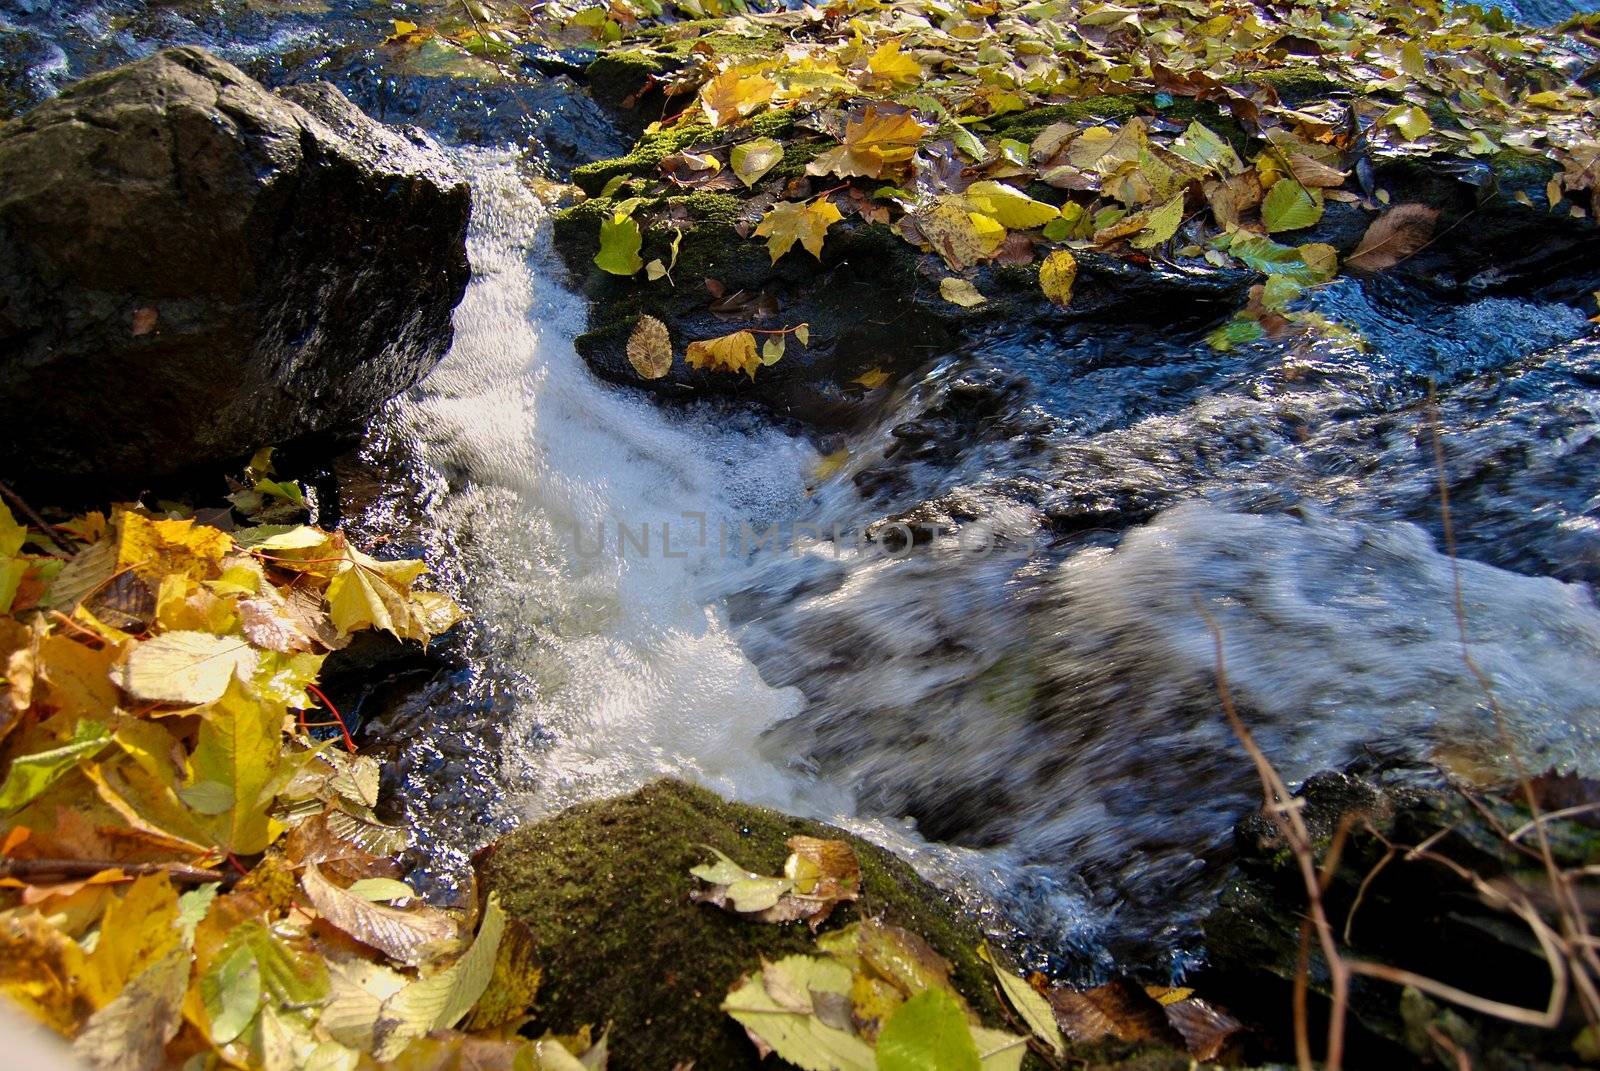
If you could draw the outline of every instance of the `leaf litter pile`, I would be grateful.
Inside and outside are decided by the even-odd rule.
[[[1599,50],[1583,23],[1536,31],[1476,5],[1349,0],[1324,4],[1189,0],[1139,4],[1068,0],[847,0],[772,13],[711,1],[663,6],[650,0],[616,0],[607,7],[479,5],[482,26],[556,43],[598,41],[659,63],[644,90],[662,93],[670,118],[646,128],[646,135],[678,138],[645,184],[617,176],[602,193],[630,192],[601,224],[596,264],[606,272],[676,287],[669,262],[641,258],[642,223],[677,226],[660,197],[687,189],[733,193],[747,200],[740,231],[766,244],[771,257],[822,256],[831,229],[850,219],[886,225],[907,244],[942,261],[941,295],[968,309],[988,300],[971,276],[976,265],[1037,266],[1041,293],[1059,306],[1071,303],[1077,252],[1092,248],[1138,262],[1246,267],[1267,276],[1238,317],[1211,336],[1218,349],[1289,331],[1343,332],[1317,315],[1288,308],[1297,294],[1346,270],[1380,272],[1415,254],[1435,237],[1437,206],[1392,203],[1375,172],[1386,159],[1423,158],[1487,192],[1505,167],[1543,167],[1543,204],[1519,190],[1515,197],[1538,211],[1587,218],[1599,211],[1600,110],[1582,79],[1592,77]],[[758,353],[751,330],[696,344],[687,366],[750,375],[783,355],[779,344]],[[1318,224],[1330,202],[1348,202],[1371,212],[1369,231],[1342,264],[1332,244],[1295,238]],[[642,377],[658,378],[670,363],[670,343],[651,327],[630,353]],[[1062,116],[1010,137],[1016,119],[1048,115],[1053,106]]]
[[[997,988],[1014,1019],[1014,1031],[987,1027],[952,982],[950,964],[919,934],[869,916],[818,936],[814,955],[792,955],[761,966],[735,982],[721,1008],[742,1026],[763,1057],[771,1054],[810,1071],[1017,1071],[1030,1049],[1048,1066],[1066,1066],[1067,1040],[1090,1043],[1110,1038],[1126,1042],[1156,1042],[1187,1050],[1197,1060],[1214,1061],[1242,1028],[1239,1022],[1185,989],[1141,987],[1122,980],[1084,991],[1049,984],[1041,974],[1024,979],[1005,969],[986,946],[977,951],[992,968]],[[715,861],[690,870],[705,886],[690,896],[755,922],[780,923],[805,920],[815,932],[838,904],[858,898],[859,866],[847,842],[798,836],[788,841],[791,851],[782,876],[761,876],[712,848]]]
[[[406,832],[376,818],[380,765],[355,747],[315,684],[325,656],[368,628],[423,642],[455,624],[460,612],[448,597],[418,586],[423,562],[376,560],[334,533],[303,525],[267,523],[228,532],[189,516],[124,505],[47,527],[24,527],[0,504],[0,770],[0,992],[65,1038],[85,1066],[131,1071],[232,1066],[264,1069],[483,1066],[532,1071],[602,1066],[605,1045],[569,1040],[571,1047],[516,1037],[538,980],[518,931],[493,898],[480,913],[427,907],[399,877]],[[272,480],[263,454],[253,483],[230,497],[255,520],[305,505],[297,485]],[[332,724],[341,734],[321,743],[312,729]]]

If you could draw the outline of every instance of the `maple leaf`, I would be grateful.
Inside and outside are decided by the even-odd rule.
[[[713,128],[718,128],[753,113],[766,105],[777,90],[777,84],[765,77],[763,65],[730,67],[713,78],[701,89],[700,104]]]
[[[832,224],[841,220],[842,215],[836,205],[825,197],[809,202],[779,202],[763,217],[755,230],[755,234],[766,238],[770,256],[773,264],[798,242],[819,261],[826,231]]]
[[[912,112],[885,106],[868,105],[859,117],[848,119],[841,145],[819,155],[807,165],[807,173],[814,175],[833,174],[842,177],[856,176],[878,178],[898,169],[909,161],[928,129]]]
[[[872,79],[894,86],[914,84],[923,78],[922,66],[914,59],[902,53],[898,41],[892,40],[880,45],[868,60],[867,69]]]
[[[739,331],[713,339],[690,342],[685,353],[685,364],[691,368],[713,371],[744,372],[752,379],[761,363],[754,336],[748,331]]]

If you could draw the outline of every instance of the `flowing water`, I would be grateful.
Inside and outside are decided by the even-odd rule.
[[[1600,575],[1600,347],[1575,309],[1496,298],[1446,307],[1392,284],[1335,283],[1311,298],[1318,311],[1353,326],[1367,343],[1268,341],[1225,355],[1180,332],[1093,327],[1047,333],[1017,324],[942,357],[897,391],[873,421],[825,449],[752,413],[710,404],[669,409],[593,378],[571,346],[586,317],[548,246],[548,172],[619,147],[597,110],[545,55],[513,82],[483,88],[428,72],[392,71],[374,45],[390,15],[358,3],[74,6],[3,0],[6,90],[26,102],[85,72],[179,41],[210,43],[270,82],[330,76],[374,115],[423,122],[445,140],[474,185],[473,282],[456,316],[457,343],[433,376],[376,422],[363,456],[386,479],[358,523],[423,548],[473,614],[458,643],[460,661],[368,727],[392,759],[390,797],[421,832],[414,859],[441,889],[459,875],[467,853],[517,820],[674,773],[743,799],[840,821],[899,850],[1058,970],[1085,977],[1129,961],[1187,963],[1197,915],[1227,862],[1229,831],[1259,792],[1217,706],[1217,633],[1240,712],[1289,780],[1348,764],[1438,761],[1469,775],[1505,770],[1507,737],[1527,763],[1600,772],[1600,615],[1590,586]],[[1459,569],[1442,551],[1435,426],[1461,550]],[[1463,619],[1473,658],[1490,680],[1508,737],[1461,655]],[[532,156],[502,147],[533,136],[545,146]]]

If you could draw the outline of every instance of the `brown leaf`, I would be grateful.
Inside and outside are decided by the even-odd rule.
[[[301,884],[312,904],[324,920],[363,943],[381,951],[396,961],[411,966],[421,964],[454,947],[458,939],[457,926],[451,918],[435,909],[424,907],[402,910],[366,900],[334,885],[325,878],[314,863],[308,865],[301,879]]]
[[[1168,1021],[1182,1036],[1190,1053],[1197,1061],[1208,1062],[1217,1060],[1228,1040],[1244,1028],[1241,1022],[1202,999],[1191,997],[1162,1005]]]
[[[659,319],[646,314],[640,316],[626,346],[626,356],[634,369],[643,379],[654,380],[665,377],[670,371],[673,359],[670,337],[667,328]]]
[[[1365,271],[1380,271],[1394,266],[1423,249],[1432,238],[1440,210],[1418,203],[1406,203],[1395,207],[1372,222],[1355,251],[1344,260],[1347,267]]]
[[[1053,989],[1047,995],[1061,1030],[1074,1041],[1093,1041],[1109,1036],[1124,1041],[1161,1040],[1175,1042],[1181,1040],[1170,1024],[1162,1007],[1142,989],[1128,981],[1120,979],[1096,988],[1082,991],[1063,988]]]

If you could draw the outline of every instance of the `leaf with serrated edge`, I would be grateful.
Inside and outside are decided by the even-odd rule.
[[[980,956],[989,963],[1008,1002],[1037,1037],[1048,1045],[1059,1056],[1064,1053],[1065,1043],[1048,1002],[1023,979],[1001,968],[986,944],[980,948]]]

